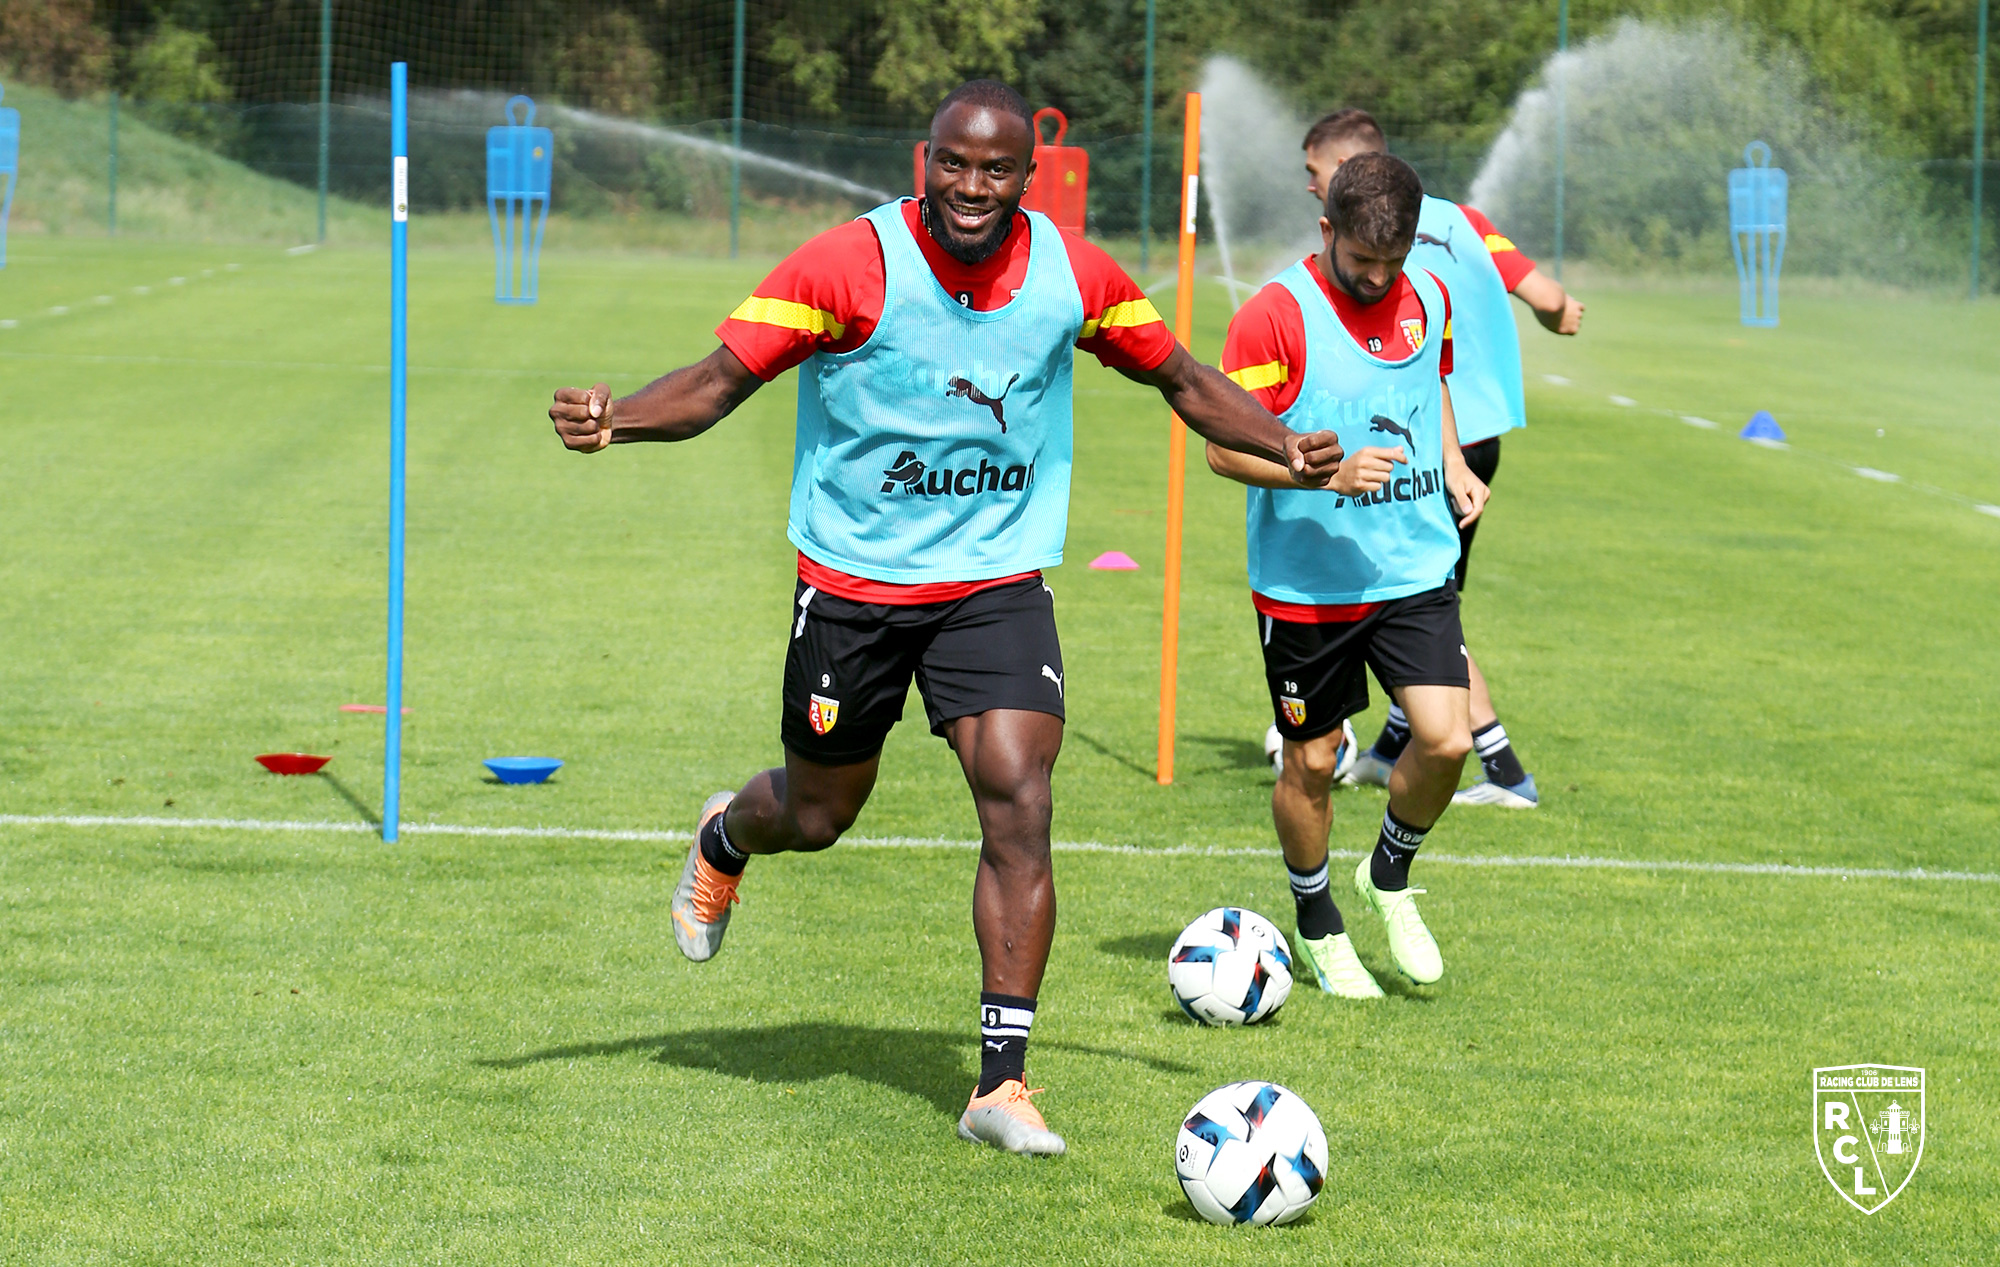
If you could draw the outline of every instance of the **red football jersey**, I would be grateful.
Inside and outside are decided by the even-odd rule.
[[[1535,262],[1520,251],[1513,241],[1500,232],[1485,215],[1472,207],[1460,204],[1460,209],[1474,229],[1481,235],[1482,242],[1491,256],[1509,293],[1536,267]]]
[[[758,376],[768,381],[819,351],[848,352],[863,345],[879,321],[885,289],[885,267],[873,225],[856,219],[816,236],[787,257],[717,329],[717,336]],[[1061,235],[1078,288],[1085,322],[1076,346],[1112,368],[1150,370],[1163,363],[1175,344],[1174,337],[1140,287],[1103,250],[1071,233]],[[965,265],[944,252],[922,224],[916,200],[901,204],[906,221],[939,283],[963,305],[986,312],[1008,304],[1026,277],[1031,239],[1024,214],[1017,212],[1009,238],[994,255],[976,265]]]
[[[1307,355],[1303,315],[1293,294],[1281,284],[1269,282],[1236,313],[1227,332],[1222,362],[1222,370],[1274,414],[1280,414],[1296,401]],[[1431,321],[1408,278],[1401,275],[1386,297],[1373,304],[1362,304],[1325,280],[1314,256],[1303,261],[1344,327],[1366,353],[1386,361],[1401,361],[1416,353],[1430,333]],[[1440,281],[1439,290],[1445,293],[1445,311],[1441,316],[1441,376],[1452,372],[1450,297]]]
[[[882,252],[873,224],[856,219],[816,236],[788,256],[718,328],[717,337],[754,373],[767,382],[819,352],[842,353],[861,347],[873,332],[881,314],[887,282]],[[1151,370],[1165,362],[1177,341],[1141,288],[1101,249],[1066,231],[1061,238],[1076,281],[1085,321],[1075,346],[1115,369]],[[903,214],[937,281],[962,304],[979,311],[993,311],[1011,301],[1026,279],[1032,237],[1024,214],[1016,213],[1008,238],[992,257],[969,266],[944,253],[922,223],[918,201],[903,202]],[[909,605],[954,601],[982,589],[1014,582],[1037,573],[981,581],[902,585],[854,577],[799,554],[799,578],[823,592],[858,602]]]

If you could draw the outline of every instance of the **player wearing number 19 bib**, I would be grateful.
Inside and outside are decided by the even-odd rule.
[[[1325,991],[1350,998],[1382,997],[1380,988],[1356,955],[1330,892],[1328,873],[1329,794],[1344,721],[1367,706],[1369,670],[1410,719],[1412,737],[1390,777],[1390,800],[1373,850],[1354,873],[1355,889],[1383,920],[1393,963],[1411,980],[1426,985],[1442,977],[1442,957],[1416,906],[1407,876],[1413,855],[1450,800],[1471,742],[1468,714],[1469,679],[1452,574],[1458,555],[1458,527],[1477,519],[1486,493],[1459,453],[1448,387],[1454,319],[1446,290],[1428,271],[1403,268],[1416,234],[1422,184],[1403,161],[1379,153],[1350,161],[1333,177],[1321,223],[1324,251],[1287,269],[1232,320],[1222,366],[1295,430],[1335,429],[1349,453],[1327,492],[1288,489],[1265,463],[1210,446],[1210,467],[1247,484],[1248,577],[1284,760],[1271,805],[1297,906],[1299,934]]]
[[[1572,336],[1580,329],[1583,307],[1555,280],[1540,273],[1529,259],[1477,209],[1426,195],[1410,262],[1438,276],[1449,287],[1457,309],[1454,326],[1457,370],[1452,379],[1454,408],[1463,453],[1469,469],[1489,485],[1499,466],[1502,435],[1526,425],[1520,346],[1509,295],[1526,302],[1546,330]],[[1456,794],[1456,803],[1535,809],[1539,795],[1498,716],[1476,657],[1469,656],[1475,748],[1487,777]],[[1349,157],[1384,150],[1382,130],[1367,112],[1353,108],[1331,112],[1313,125],[1304,141],[1310,193],[1323,203],[1326,179]],[[1402,714],[1394,705],[1375,744],[1355,761],[1340,781],[1384,785],[1409,733]],[[1477,521],[1461,528],[1456,584],[1464,593]]]
[[[690,961],[718,953],[750,856],[827,849],[851,826],[874,788],[882,746],[915,680],[932,729],[953,747],[974,799],[983,837],[972,901],[982,963],[980,1077],[957,1128],[961,1138],[1028,1155],[1064,1152],[1024,1087],[1025,1050],[1054,931],[1050,775],[1061,745],[1066,686],[1051,597],[1039,570],[1062,561],[1072,445],[1072,364],[1077,347],[1161,392],[1183,419],[1216,444],[1257,456],[1307,488],[1326,484],[1341,457],[1331,434],[1299,435],[1178,344],[1140,290],[1108,256],[1018,205],[1034,173],[1032,124],[1025,101],[1001,83],[974,80],[948,95],[933,118],[922,199],[887,204],[800,247],[720,326],[721,346],[703,360],[614,402],[605,387],[559,390],[550,413],[567,448],[588,453],[622,441],[693,439],[786,369],[800,369],[789,534],[799,553],[782,694],[784,764],[706,802],[669,908],[676,944]]]

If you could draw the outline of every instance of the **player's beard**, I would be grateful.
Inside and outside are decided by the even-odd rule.
[[[959,262],[968,266],[976,266],[993,256],[1005,242],[1011,230],[1015,206],[1003,206],[990,229],[977,237],[967,237],[957,234],[948,218],[936,204],[932,196],[927,191],[922,202],[924,224],[933,238],[946,253]]]
[[[1380,293],[1370,297],[1360,284],[1358,279],[1341,268],[1337,252],[1328,249],[1326,253],[1327,270],[1331,275],[1331,280],[1353,299],[1364,305],[1372,305],[1387,297],[1388,291],[1394,289],[1394,281]]]

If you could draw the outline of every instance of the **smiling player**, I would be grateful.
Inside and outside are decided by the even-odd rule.
[[[1024,1086],[1024,1053],[1055,928],[1050,777],[1063,736],[1064,671],[1044,569],[1061,562],[1071,477],[1073,347],[1158,390],[1188,424],[1223,449],[1251,454],[1305,486],[1323,486],[1342,457],[1331,433],[1297,434],[1177,343],[1141,290],[1101,251],[1017,206],[1034,173],[1032,121],[1025,101],[999,82],[973,81],[949,93],[933,117],[922,199],[890,203],[808,242],[776,269],[718,328],[722,345],[704,359],[615,402],[604,387],[558,390],[550,414],[566,447],[592,453],[616,442],[685,440],[704,432],[782,371],[801,365],[789,535],[800,553],[781,703],[784,764],[707,800],[670,909],[676,941],[691,961],[717,953],[750,856],[829,848],[856,819],[876,782],[880,751],[915,677],[932,729],[957,752],[983,832],[972,903],[982,962],[980,1078],[958,1127],[960,1136],[1018,1153],[1063,1153]]]

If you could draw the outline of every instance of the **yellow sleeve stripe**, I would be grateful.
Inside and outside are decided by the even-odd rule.
[[[1448,319],[1443,332],[1443,337],[1448,340],[1453,337],[1452,330],[1452,321]]]
[[[1515,243],[1503,235],[1496,233],[1484,235],[1483,242],[1490,254],[1519,250]]]
[[[747,299],[731,313],[729,319],[804,331],[817,335],[825,333],[836,339],[843,337],[845,328],[830,312],[792,301],[754,296]]]
[[[1225,376],[1247,391],[1253,391],[1288,382],[1289,377],[1289,366],[1277,361],[1272,361],[1264,364],[1228,371]]]
[[[1098,318],[1084,321],[1079,337],[1086,339],[1094,336],[1105,329],[1143,326],[1162,322],[1162,318],[1150,300],[1143,297],[1112,305]]]

